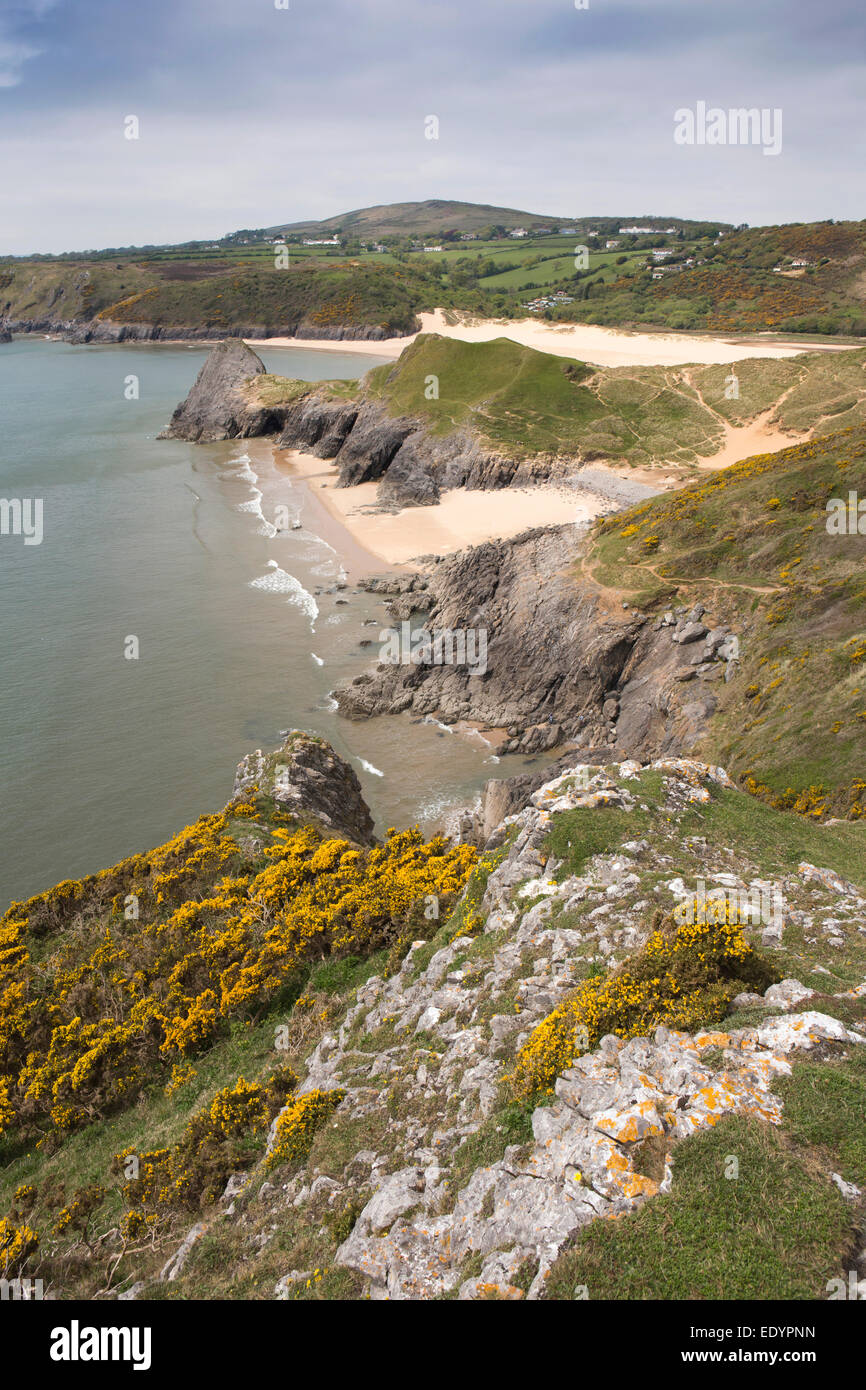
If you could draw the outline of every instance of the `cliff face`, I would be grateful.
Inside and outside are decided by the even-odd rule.
[[[261,409],[251,412],[242,388],[251,378],[265,373],[265,367],[260,358],[242,340],[225,339],[214,348],[202,367],[186,400],[177,407],[167,428],[159,437],[205,442],[264,433],[269,423],[269,413]]]
[[[461,428],[445,436],[433,435],[423,421],[407,416],[391,416],[380,402],[361,399],[349,406],[315,391],[287,412],[279,447],[310,450],[320,457],[333,460],[338,471],[337,486],[346,487],[377,480],[379,498],[383,506],[403,507],[436,503],[442,491],[453,488],[488,489],[566,479],[575,473],[574,459],[542,454],[522,459],[509,457],[482,445],[470,432]]]
[[[716,706],[712,685],[735,672],[727,629],[714,629],[701,620],[704,610],[679,611],[657,618],[603,604],[600,593],[578,577],[583,533],[572,525],[528,532],[513,540],[489,543],[435,562],[427,575],[425,589],[404,580],[377,583],[378,591],[393,589],[391,612],[397,622],[419,613],[412,629],[464,631],[486,635],[486,671],[475,675],[468,664],[383,664],[333,691],[341,713],[352,720],[408,710],[452,722],[469,718],[510,734],[504,751],[540,752],[572,739],[584,749],[643,758],[681,752],[697,742]]]
[[[374,841],[372,816],[363,798],[360,783],[352,768],[325,742],[296,730],[288,736],[282,747],[266,755],[259,749],[247,755],[238,766],[234,787],[234,797],[241,797],[255,789],[258,795],[272,799],[279,810],[287,812],[299,821],[316,823],[361,845],[371,845]]]
[[[362,387],[354,401],[311,387],[287,401],[265,408],[242,396],[242,382],[265,370],[259,358],[236,339],[227,339],[214,348],[187,400],[177,410],[167,435],[206,440],[277,433],[280,448],[296,448],[334,462],[339,488],[377,481],[380,505],[387,510],[435,504],[444,490],[455,488],[490,489],[568,479],[618,501],[636,501],[654,490],[634,484],[613,484],[602,475],[580,477],[573,457],[541,453],[518,459],[483,445],[468,429],[458,428],[446,435],[433,434],[426,423],[412,416],[390,414],[382,402],[365,398]]]

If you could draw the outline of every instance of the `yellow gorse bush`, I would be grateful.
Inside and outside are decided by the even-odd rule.
[[[284,1163],[298,1162],[308,1155],[316,1133],[327,1121],[347,1093],[341,1088],[329,1091],[315,1090],[291,1100],[276,1120],[274,1145],[268,1156],[266,1167],[272,1168]]]
[[[671,917],[652,933],[642,949],[626,964],[604,979],[589,979],[535,1028],[520,1052],[509,1083],[521,1099],[552,1092],[557,1076],[569,1068],[578,1054],[594,1048],[602,1037],[610,1033],[624,1039],[650,1034],[659,1024],[686,1031],[721,1020],[733,996],[745,988],[765,987],[776,977],[744,938],[738,909],[726,904],[720,920],[691,922],[676,927]]]
[[[0,1217],[0,1278],[11,1278],[22,1268],[26,1259],[37,1247],[39,1239],[38,1233],[27,1225],[16,1226],[9,1218]]]
[[[112,1171],[127,1178],[121,1191],[128,1208],[123,1231],[132,1239],[160,1218],[177,1209],[196,1209],[218,1198],[231,1171],[249,1166],[264,1143],[264,1132],[297,1084],[297,1075],[288,1067],[277,1068],[265,1084],[247,1082],[243,1077],[219,1091],[210,1103],[193,1116],[176,1145],[139,1154],[131,1147],[114,1156]],[[132,1177],[127,1176],[131,1157],[135,1160]]]
[[[57,1130],[68,1131],[133,1101],[145,1085],[213,1042],[232,1017],[255,1018],[310,964],[333,955],[366,955],[406,936],[432,896],[447,909],[465,884],[478,855],[470,846],[452,846],[439,836],[425,843],[418,829],[389,833],[384,845],[364,850],[343,839],[324,839],[317,829],[284,824],[271,832],[253,862],[229,832],[233,819],[256,820],[256,806],[239,802],[220,815],[205,816],[158,849],[130,859],[79,884],[69,882],[10,909],[0,923],[0,1132],[14,1123],[43,1128],[46,1116]],[[40,940],[39,965],[31,959],[30,937]],[[45,954],[44,942],[63,929],[55,948]]]

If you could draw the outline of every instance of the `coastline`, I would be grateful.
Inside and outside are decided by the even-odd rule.
[[[337,472],[327,460],[296,450],[282,450],[273,445],[274,464],[295,483],[300,483],[308,499],[311,529],[333,544],[343,559],[344,547],[371,558],[377,572],[411,569],[419,559],[447,555],[489,541],[511,538],[527,530],[551,525],[582,524],[611,509],[610,501],[596,492],[541,485],[535,487],[474,490],[456,488],[444,493],[439,504],[387,512],[377,510],[377,483],[369,482],[350,488],[335,488]]]
[[[550,323],[531,317],[517,320],[480,318],[461,313],[458,322],[449,323],[444,309],[419,312],[420,331],[390,338],[363,338],[241,337],[253,349],[295,349],[312,352],[349,354],[394,361],[422,333],[433,333],[467,343],[480,343],[502,338],[547,354],[607,367],[707,365],[723,365],[754,358],[781,359],[813,352],[844,352],[863,345],[863,341],[803,341],[780,333],[768,335],[692,333],[647,329],[623,329],[591,324]],[[222,337],[202,335],[141,337],[134,334],[96,341],[105,345],[214,347]],[[14,331],[13,336],[68,341],[68,329],[58,326]],[[121,333],[127,326],[117,324]]]
[[[370,575],[402,571],[404,567],[371,549],[350,525],[345,524],[339,510],[330,506],[319,490],[311,486],[308,476],[302,471],[284,467],[281,456],[289,451],[279,451],[273,438],[264,438],[244,440],[256,468],[264,468],[259,481],[268,489],[270,506],[286,501],[279,484],[287,480],[293,489],[297,488],[300,504],[300,521],[303,527],[333,549],[338,556],[348,579],[354,582]],[[314,459],[321,469],[323,460]]]
[[[743,336],[720,337],[673,333],[633,331],[583,324],[553,326],[536,319],[511,320],[471,319],[449,325],[443,309],[420,313],[421,333],[434,333],[468,343],[480,343],[503,337],[539,351],[609,367],[626,366],[721,365],[751,358],[786,358],[812,351],[849,351],[851,344],[797,344]],[[253,348],[299,347],[305,350],[329,352],[350,350],[366,356],[396,357],[420,335],[412,334],[397,338],[351,340],[351,348],[347,350],[346,340],[310,340],[280,337],[244,340]]]

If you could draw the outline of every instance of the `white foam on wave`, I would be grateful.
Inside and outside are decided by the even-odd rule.
[[[482,803],[481,793],[477,794],[472,802],[457,798],[452,794],[442,792],[430,797],[419,805],[414,817],[421,823],[441,828],[444,833],[452,838],[457,838],[461,820],[467,811],[476,814],[480,814]]]
[[[242,480],[250,485],[251,498],[237,505],[236,511],[256,516],[259,522],[256,533],[273,539],[278,533],[276,528],[265,517],[262,510],[263,493],[257,486],[259,475],[253,471],[249,454],[243,454],[230,461],[233,465],[243,465],[239,468],[233,468],[231,472],[222,474],[221,478],[233,481]]]
[[[450,734],[454,732],[453,728],[444,723],[441,722],[431,715],[426,715],[422,722],[425,724],[432,725],[441,730]]]
[[[295,577],[283,570],[275,560],[268,561],[269,573],[251,581],[249,586],[268,592],[287,595],[287,601],[302,609],[308,617],[312,627],[320,611],[314,598]]]
[[[357,760],[365,771],[372,774],[383,778],[385,774],[368,761],[359,755],[355,755]]]
[[[310,654],[314,662],[320,667],[324,665],[324,660],[316,654],[311,652]]]
[[[317,578],[326,579],[335,579],[337,575],[333,561],[327,559],[311,565],[311,571]],[[311,560],[313,556],[305,556],[306,559]]]
[[[258,519],[260,524],[257,528],[257,533],[272,539],[278,534],[276,527],[265,518],[261,506],[263,494],[256,488],[252,488],[254,496],[246,502],[237,505],[238,512],[254,514]]]
[[[469,739],[476,739],[482,744],[484,748],[489,749],[493,746],[492,741],[485,737],[481,731],[473,728],[465,731],[465,736]]]

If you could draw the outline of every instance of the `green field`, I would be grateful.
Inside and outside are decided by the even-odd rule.
[[[84,321],[100,311],[122,323],[129,295],[159,287],[159,322],[230,331],[251,322],[285,325],[298,310],[322,310],[328,323],[334,301],[327,276],[321,280],[322,302],[297,295],[298,284],[251,287],[250,279],[276,272],[270,236],[287,236],[291,268],[313,267],[350,281],[359,271],[370,278],[343,321],[348,326],[389,324],[402,332],[410,299],[415,312],[439,307],[495,318],[523,317],[528,287],[566,289],[574,302],[537,309],[549,321],[726,333],[778,331],[856,337],[866,334],[866,222],[793,224],[779,227],[733,229],[724,225],[660,219],[649,234],[620,234],[617,218],[581,218],[569,236],[534,234],[534,227],[567,225],[569,221],[468,204],[437,202],[365,210],[320,222],[235,234],[219,241],[116,250],[84,255],[0,261],[0,314],[17,320],[63,310],[62,317]],[[574,254],[580,244],[591,248],[590,268],[575,275]],[[339,234],[338,247],[305,247],[303,239]],[[194,289],[200,279],[223,277],[226,283],[209,295]],[[656,275],[652,248],[664,247],[673,255]],[[412,286],[408,299],[391,291],[394,278]],[[514,239],[508,229],[525,224],[531,235]],[[238,275],[248,282],[239,296],[231,280]],[[442,244],[442,252],[424,253],[422,246]],[[614,251],[604,249],[608,238],[621,242]],[[478,240],[459,239],[470,231]]]

